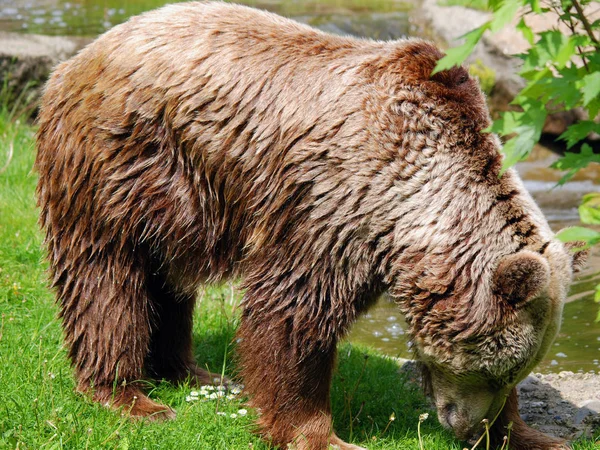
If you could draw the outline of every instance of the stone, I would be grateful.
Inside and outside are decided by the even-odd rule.
[[[523,392],[531,392],[537,389],[537,388],[539,384],[539,379],[531,375],[524,380],[519,384],[519,389]]]
[[[0,86],[7,85],[10,94],[14,99],[25,90],[30,90],[34,93],[28,97],[36,98],[39,91],[54,66],[72,56],[92,40],[90,38],[72,37],[46,36],[31,34],[0,32]]]
[[[600,400],[587,400],[582,403],[581,406],[574,416],[573,422],[578,425],[582,423],[590,416],[595,416],[600,414]]]

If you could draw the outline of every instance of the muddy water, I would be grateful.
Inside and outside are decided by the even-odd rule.
[[[96,36],[133,15],[164,5],[166,0],[0,0],[0,31],[17,31],[47,34]],[[384,0],[328,0],[322,1],[268,0],[242,0],[241,3],[269,10],[305,22],[329,32],[385,39],[395,39],[408,34],[416,35],[421,32],[408,20],[412,1]],[[600,324],[594,322],[600,305],[594,304],[592,290],[600,281],[600,250],[596,249],[587,267],[573,287],[565,312],[561,334],[541,367],[543,371],[571,370],[576,371],[600,370]],[[547,168],[556,157],[541,148],[536,150],[530,161],[520,164],[518,168],[528,189],[543,209],[553,229],[579,224],[577,210],[578,202],[583,194],[600,190],[600,165],[584,171],[574,180],[561,188],[554,188],[561,175]],[[406,327],[394,304],[384,298],[365,316],[358,321],[349,338],[352,341],[372,346],[390,355],[410,357],[410,343],[405,332]]]

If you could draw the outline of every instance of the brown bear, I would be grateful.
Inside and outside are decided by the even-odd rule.
[[[512,439],[513,449],[558,449],[559,441],[539,435],[519,421],[514,387],[542,358],[558,330],[564,300],[576,261],[558,241],[512,169],[502,175],[498,138],[482,132],[490,123],[483,95],[463,67],[431,74],[441,54],[433,45],[419,40],[384,42],[333,36],[272,14],[225,3],[174,4],[136,17],[106,33],[70,60],[58,66],[46,86],[39,117],[37,168],[40,177],[37,189],[51,272],[79,388],[103,403],[128,407],[132,416],[174,416],[171,409],[152,401],[132,382],[147,376],[178,381],[191,376],[203,384],[213,377],[195,364],[192,352],[192,310],[199,285],[241,276],[245,290],[238,346],[242,378],[253,406],[259,409],[262,433],[276,445],[294,444],[298,449],[359,448],[341,441],[332,430],[329,395],[337,343],[357,317],[387,290],[394,298],[409,323],[418,359],[424,364],[441,421],[463,439],[475,431],[483,418],[492,418],[511,395],[498,424],[516,421]]]

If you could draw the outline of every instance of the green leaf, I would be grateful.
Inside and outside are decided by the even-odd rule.
[[[521,19],[516,28],[521,32],[523,36],[527,41],[530,45],[533,45],[535,40],[534,34],[530,27],[525,23],[524,18],[521,18]]]
[[[600,284],[596,286],[595,295],[594,297],[595,301],[595,302],[600,303]],[[599,318],[598,320],[600,320]],[[599,316],[600,318],[600,315]]]
[[[600,232],[595,231],[591,229],[583,227],[579,227],[571,227],[560,231],[556,236],[559,240],[563,242],[580,241],[584,241],[588,245],[594,245],[600,242]]]
[[[505,136],[513,133],[516,128],[521,124],[524,113],[515,111],[508,111],[501,113],[500,118],[494,121],[492,125],[483,131],[489,132],[496,133],[502,136]]]
[[[585,107],[589,117],[597,117],[600,112],[600,98],[597,98],[593,100]]]
[[[600,284],[596,286],[596,288],[594,298],[595,302],[600,303]],[[600,322],[600,312],[599,310],[596,320],[596,322]]]
[[[518,134],[513,138],[506,142],[502,150],[505,156],[501,172],[504,173],[504,171],[518,162],[526,158],[531,152],[534,146],[539,140],[541,132],[541,128],[537,127],[536,124],[525,124],[513,130]]]
[[[441,71],[446,70],[458,65],[461,65],[472,52],[475,46],[479,41],[484,33],[490,26],[490,21],[481,26],[462,36],[465,38],[465,42],[460,46],[448,49],[445,56],[439,60],[432,74],[433,75]]]
[[[540,33],[540,38],[534,46],[530,48],[527,54],[523,56],[524,62],[522,70],[527,71],[535,69],[541,69],[549,63],[558,68],[563,68],[575,53],[576,40],[556,30]]]
[[[586,76],[581,79],[581,87],[583,94],[583,100],[584,106],[587,106],[592,100],[597,99],[600,93],[600,72],[594,72]]]
[[[600,224],[600,193],[591,193],[586,195],[582,198],[582,202],[578,209],[580,217],[582,222],[586,224]]]
[[[593,132],[600,133],[600,123],[596,123],[592,121],[582,121],[569,126],[566,131],[561,134],[558,139],[566,141],[567,145],[569,149],[578,142],[586,138],[589,134]]]
[[[543,127],[547,114],[544,104],[536,100],[527,98],[522,98],[519,104],[523,109],[523,112],[513,111],[506,112],[502,114],[500,119],[496,120],[489,128],[484,131],[497,133],[504,136],[515,134],[516,135],[506,142],[502,151],[505,156],[503,162],[502,173],[509,167],[528,156],[535,144],[539,141]]]
[[[533,12],[537,13],[541,13],[542,11],[542,9],[540,7],[540,1],[538,0],[526,0],[525,3],[526,4],[530,6]]]
[[[534,69],[521,72],[521,76],[528,81],[527,85],[521,91],[513,102],[517,104],[520,97],[526,97],[538,99],[545,103],[552,102],[552,104],[565,110],[571,109],[582,105],[582,99],[583,95],[581,91],[582,80],[588,73],[585,67],[578,67],[573,64],[559,69],[546,67],[540,70]],[[594,105],[594,100],[587,106],[591,109]],[[590,114],[590,118],[595,116]]]
[[[494,33],[498,31],[513,20],[517,11],[522,5],[523,1],[509,0],[505,0],[500,3],[498,8],[494,10],[493,20],[491,22],[490,26],[490,30]]]
[[[559,170],[568,170],[567,174],[562,177],[558,184],[561,185],[573,177],[578,170],[586,167],[591,163],[600,163],[600,154],[594,154],[592,148],[586,143],[584,143],[581,148],[581,153],[576,153],[566,152],[561,158],[550,166]]]

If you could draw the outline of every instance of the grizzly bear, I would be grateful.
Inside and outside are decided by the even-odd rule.
[[[240,276],[245,292],[238,334],[241,376],[265,437],[276,445],[321,450],[334,443],[342,449],[357,449],[333,433],[329,396],[337,344],[356,318],[384,292],[389,292],[407,319],[419,362],[423,363],[441,423],[467,439],[485,418],[493,417],[509,397],[496,428],[515,422],[511,439],[514,449],[559,449],[560,442],[529,429],[518,417],[515,386],[543,357],[558,330],[565,295],[580,254],[574,258],[555,237],[513,169],[501,175],[502,159],[497,138],[481,131],[491,124],[484,98],[475,80],[461,66],[431,75],[441,53],[432,44],[414,39],[384,42],[333,36],[272,14],[225,3],[174,4],[139,16],[109,31],[70,60],[58,66],[46,86],[39,116],[37,167],[40,176],[37,190],[51,273],[79,389],[105,405],[126,406],[132,416],[174,417],[173,410],[150,400],[134,382],[147,377],[208,383],[213,377],[194,362],[192,347],[192,313],[198,286]]]

